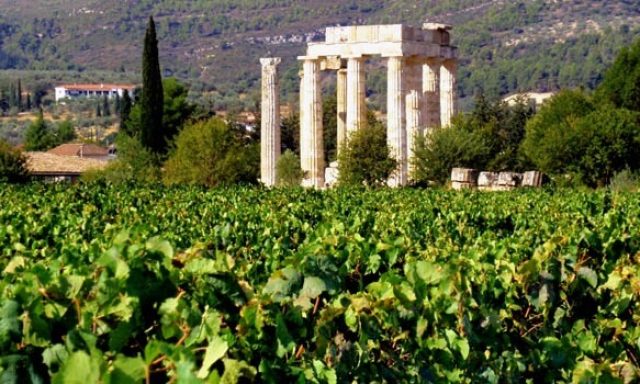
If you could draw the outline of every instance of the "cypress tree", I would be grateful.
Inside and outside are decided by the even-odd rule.
[[[22,80],[18,79],[17,88],[17,93],[16,97],[17,99],[17,103],[18,111],[21,112],[23,111],[22,94],[22,90],[21,81]]]
[[[121,98],[119,94],[120,93],[115,93],[114,100],[114,111],[115,115],[120,116],[121,108]]]
[[[123,93],[122,99],[120,105],[120,131],[130,134],[132,133],[128,131],[127,124],[131,112],[132,106],[132,101],[130,96],[128,90],[125,89]]]
[[[12,108],[17,106],[16,94],[15,85],[12,83],[10,83],[9,96],[9,107]]]
[[[26,102],[26,110],[28,110],[28,111],[32,109],[32,104],[31,97],[30,93],[27,93]]]
[[[103,105],[102,110],[103,112],[103,116],[110,116],[111,114],[111,110],[109,100],[107,95],[103,95]]]
[[[157,153],[163,152],[166,148],[166,143],[163,130],[163,89],[158,54],[157,40],[154,19],[150,17],[145,36],[142,63],[143,86],[140,104],[140,139],[142,144]]]

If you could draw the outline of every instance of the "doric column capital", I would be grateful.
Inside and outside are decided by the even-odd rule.
[[[262,66],[262,67],[269,66],[276,66],[281,63],[281,58],[279,57],[271,57],[267,58],[260,58],[260,62]]]

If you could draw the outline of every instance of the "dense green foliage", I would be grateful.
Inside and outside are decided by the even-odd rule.
[[[278,186],[291,187],[299,186],[303,177],[303,172],[300,166],[300,158],[292,151],[287,148],[278,160],[276,166],[276,177]]]
[[[243,132],[233,131],[235,127],[226,123],[217,117],[190,124],[181,130],[175,141],[174,148],[164,166],[164,180],[169,184],[181,183],[201,185],[210,187],[241,183],[254,183],[258,182],[259,162],[259,145],[254,142],[246,142],[241,136]]]
[[[75,130],[74,123],[68,119],[55,124],[49,121],[45,120],[41,109],[35,120],[29,124],[24,135],[24,146],[27,151],[45,151],[58,145],[75,140],[77,137]]]
[[[471,112],[454,118],[451,127],[444,129],[436,129],[414,139],[414,161],[412,165],[413,181],[419,184],[424,184],[430,181],[442,184],[448,180],[452,167],[463,167],[491,171],[523,171],[529,166],[528,161],[521,155],[520,146],[525,134],[525,127],[528,120],[533,114],[533,109],[523,100],[517,100],[512,106],[504,102],[490,102],[483,95],[479,95]]]
[[[392,173],[398,164],[391,154],[391,151],[387,144],[387,139],[384,125],[378,123],[368,126],[364,129],[354,132],[348,137],[348,142],[342,147],[338,158],[339,180],[339,184],[343,186],[360,186],[364,185],[371,186],[376,186],[383,185]]]
[[[640,169],[640,154],[637,149],[640,144],[640,114],[629,109],[617,108],[603,100],[601,92],[596,92],[594,97],[579,91],[562,91],[549,100],[527,124],[526,136],[522,144],[522,150],[537,168],[549,175],[559,178],[571,177],[572,181],[594,187],[608,185],[615,174],[626,169],[633,171]]]
[[[55,138],[49,125],[45,122],[42,111],[40,110],[37,117],[28,127],[25,136],[24,146],[27,151],[41,151],[49,149],[55,146]]]
[[[640,112],[640,38],[632,45],[623,49],[607,72],[604,80],[597,90],[598,97],[602,100],[607,100],[617,107]]]
[[[412,167],[412,179],[415,183],[424,185],[430,182],[445,184],[449,179],[452,168],[458,167],[479,169],[479,165],[486,164],[489,157],[488,144],[485,137],[479,131],[470,131],[460,128],[454,119],[453,125],[448,128],[436,130],[424,136],[417,136],[414,140],[414,157]],[[465,119],[460,117],[456,120]]]
[[[109,163],[105,169],[101,170],[90,171],[82,175],[83,179],[92,181],[97,180],[115,184],[140,183],[158,183],[161,178],[161,170],[159,166],[161,160],[158,155],[147,148],[137,139],[126,134],[119,134],[116,139],[117,153],[117,158]]]
[[[16,183],[26,181],[27,179],[26,159],[20,150],[16,149],[4,140],[0,140],[0,182]]]
[[[157,153],[162,153],[166,151],[167,147],[167,141],[166,132],[163,125],[163,116],[164,96],[162,80],[160,69],[158,50],[158,43],[156,35],[154,19],[150,17],[145,35],[143,48],[142,61],[142,92],[139,103],[140,107],[140,124],[139,131],[136,133],[144,146]]]
[[[0,377],[7,382],[53,378],[53,382],[141,382],[146,376],[154,382],[219,382],[232,383],[253,377],[263,382],[414,382],[629,383],[638,380],[640,285],[640,202],[635,194],[528,191],[500,194],[408,190],[291,190],[116,187],[92,184],[76,186],[0,186],[0,212],[0,313]]]

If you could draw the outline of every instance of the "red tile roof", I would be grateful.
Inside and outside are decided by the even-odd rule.
[[[133,90],[137,86],[130,84],[108,84],[65,84],[57,86],[62,87],[68,90],[76,90],[97,91],[105,91],[115,89],[122,89]]]
[[[93,144],[75,143],[66,143],[68,144],[63,144],[56,147],[46,152],[48,153],[60,156],[87,157],[99,157],[108,156],[109,152],[108,148],[101,147],[97,145]]]
[[[110,162],[87,158],[77,158],[65,156],[60,156],[45,152],[26,152],[27,161],[26,165],[30,174],[35,175],[78,175],[86,171],[93,169],[104,169]]]

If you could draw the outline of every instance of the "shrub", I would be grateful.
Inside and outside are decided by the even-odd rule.
[[[203,185],[211,187],[221,185],[239,183],[256,183],[258,178],[259,160],[259,146],[255,143],[244,143],[225,122],[217,118],[207,120],[186,125],[176,138],[174,147],[165,163],[164,181],[168,184],[182,183]]]
[[[25,181],[27,178],[26,159],[20,150],[13,148],[10,144],[0,139],[0,182],[5,182],[16,183]]]
[[[103,170],[90,171],[82,175],[82,180],[87,181],[102,180],[114,183],[136,182],[151,183],[156,182],[160,180],[160,172],[158,155],[146,148],[135,138],[120,133],[116,139],[117,159],[112,161],[108,167]]]
[[[459,167],[482,168],[486,164],[491,152],[483,134],[478,131],[469,131],[461,128],[454,123],[450,128],[438,129],[425,136],[417,136],[414,141],[414,157],[412,167],[412,178],[414,183],[423,185],[432,182],[439,184],[444,184],[448,181],[452,167]]]
[[[634,172],[629,169],[625,169],[615,174],[612,178],[609,184],[609,188],[615,192],[636,192],[640,190],[640,175],[638,172]]]
[[[277,185],[288,187],[299,186],[303,177],[303,173],[300,167],[300,161],[293,151],[287,149],[278,160],[276,165]]]
[[[384,184],[395,168],[397,163],[395,159],[391,157],[390,149],[387,145],[385,128],[381,125],[377,124],[355,132],[349,137],[348,142],[340,152],[338,164],[339,172],[339,185],[361,185],[374,186]]]

